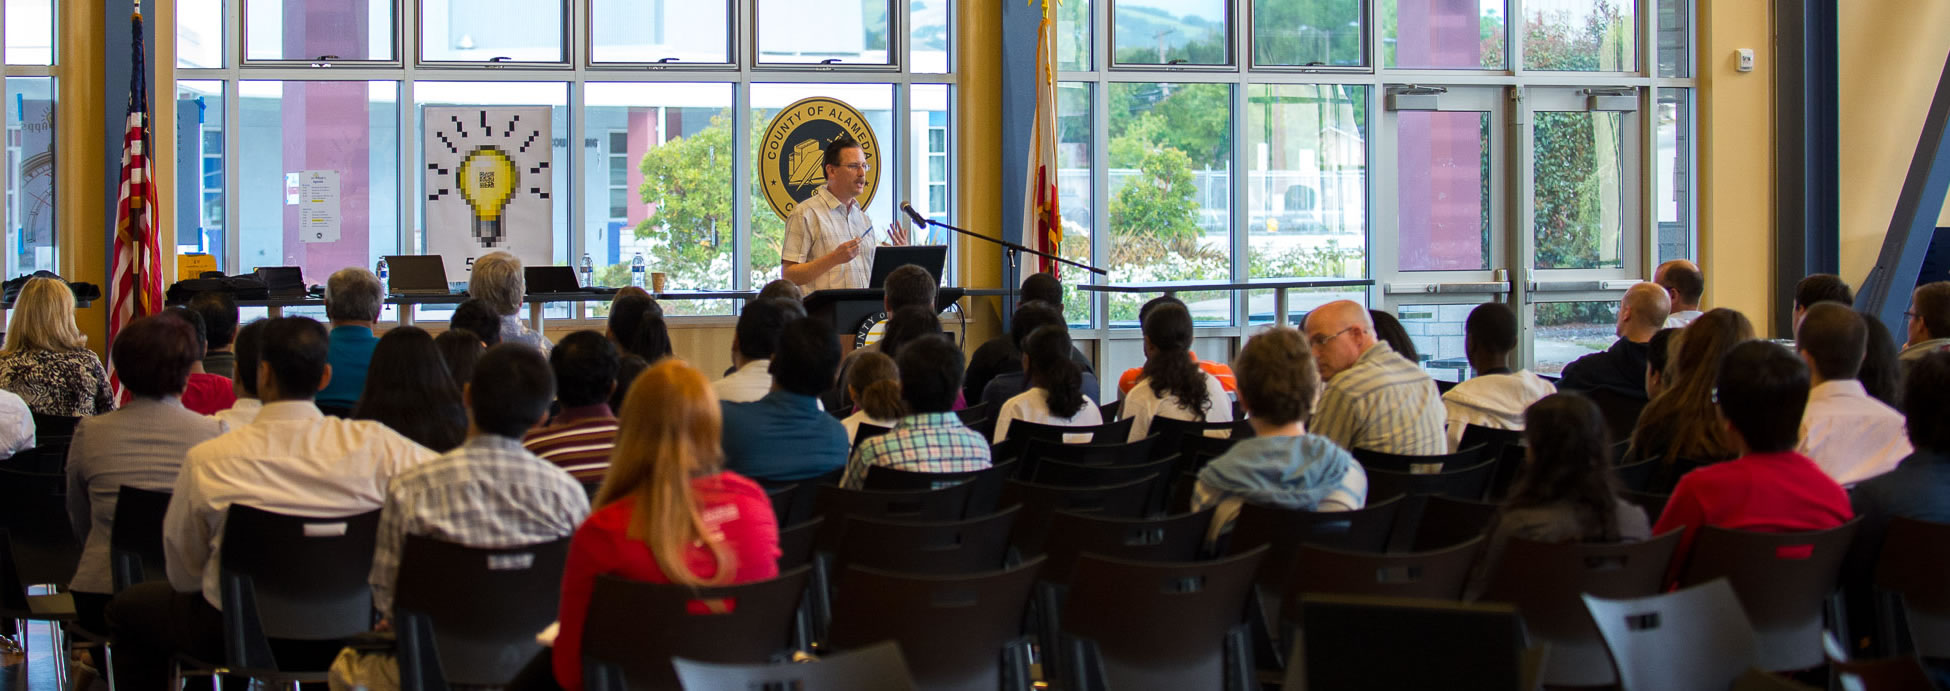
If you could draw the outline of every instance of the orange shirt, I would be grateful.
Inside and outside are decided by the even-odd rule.
[[[1202,360],[1198,360],[1198,365],[1206,372],[1212,375],[1219,380],[1225,391],[1231,393],[1236,392],[1236,381],[1235,376],[1229,365]],[[1142,376],[1142,367],[1127,369],[1120,377],[1118,384],[1120,395],[1127,394],[1137,383]],[[1194,352],[1193,357],[1197,359]]]

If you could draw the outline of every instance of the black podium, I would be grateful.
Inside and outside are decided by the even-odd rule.
[[[828,321],[833,327],[837,335],[850,336],[856,333],[863,321],[883,311],[884,304],[884,290],[875,288],[865,289],[844,289],[815,291],[805,297],[804,304],[809,316]],[[962,287],[938,287],[935,307],[937,312],[957,302],[964,294]]]

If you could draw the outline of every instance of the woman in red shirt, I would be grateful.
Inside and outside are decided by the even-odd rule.
[[[714,587],[776,578],[779,552],[776,521],[767,496],[754,481],[722,469],[720,404],[703,374],[684,362],[666,358],[641,374],[630,387],[610,467],[596,499],[597,508],[574,534],[563,579],[558,636],[552,648],[554,675],[565,691],[582,690],[581,644],[585,615],[596,575],[607,574],[640,581]]]

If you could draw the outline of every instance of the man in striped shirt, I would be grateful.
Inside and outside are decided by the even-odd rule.
[[[1440,455],[1446,453],[1445,409],[1433,380],[1424,370],[1378,340],[1368,309],[1353,301],[1334,301],[1310,313],[1304,327],[1326,384],[1312,427],[1313,433],[1325,436],[1350,451],[1361,449],[1403,455]]]
[[[579,331],[563,339],[549,354],[561,410],[548,426],[536,429],[526,435],[522,443],[530,452],[565,469],[581,483],[600,482],[607,470],[617,431],[617,421],[607,403],[616,384],[615,379],[619,364],[619,351],[614,343],[596,331]]]

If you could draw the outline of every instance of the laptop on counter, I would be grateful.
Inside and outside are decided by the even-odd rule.
[[[524,276],[527,292],[531,294],[583,292],[572,266],[524,266]]]
[[[274,298],[298,298],[306,296],[307,288],[304,283],[300,267],[282,266],[278,267],[257,267],[255,271],[258,280],[265,284],[268,296]]]
[[[440,255],[387,255],[385,259],[390,273],[390,294],[405,296],[444,296],[452,294],[448,282],[443,260]]]

